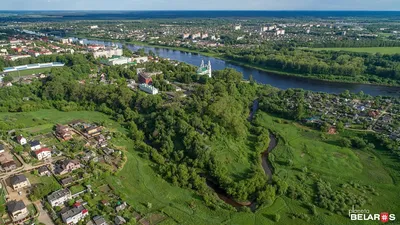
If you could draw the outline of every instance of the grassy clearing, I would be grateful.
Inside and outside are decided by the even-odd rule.
[[[66,123],[70,122],[74,120],[82,120],[90,122],[96,122],[98,123],[106,121],[105,126],[112,130],[118,128],[118,131],[125,132],[119,124],[112,120],[106,115],[99,112],[85,111],[63,112],[53,109],[46,109],[33,112],[11,113],[0,113],[0,119],[5,122],[13,124],[17,128],[22,129],[32,134],[41,134],[51,132],[55,124],[60,123]]]
[[[51,68],[37,68],[39,69],[34,69],[18,71],[10,72],[8,74],[13,77],[24,76],[26,76],[36,74],[36,75],[42,73],[49,73],[51,70]]]
[[[216,159],[226,165],[231,177],[235,180],[240,180],[244,178],[250,171],[253,161],[252,157],[252,153],[253,149],[249,145],[246,140],[242,139],[234,139],[227,137],[222,137],[217,140],[210,143],[212,145],[212,149],[216,152]]]
[[[310,48],[311,50],[322,51],[320,50],[333,51],[341,51],[358,52],[373,53],[373,54],[377,53],[388,54],[393,54],[400,53],[400,47],[363,47],[361,48]]]

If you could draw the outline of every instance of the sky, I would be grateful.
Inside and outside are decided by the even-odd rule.
[[[400,0],[200,0],[196,1],[190,0],[0,0],[0,10],[400,10]]]

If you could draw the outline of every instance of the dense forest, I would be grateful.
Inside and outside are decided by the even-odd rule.
[[[343,80],[357,82],[366,82],[392,84],[396,85],[400,84],[400,54],[389,55],[361,53],[323,51],[317,51],[277,46],[262,46],[248,49],[228,49],[225,54],[226,58],[233,60],[276,70],[324,79],[333,80]]]

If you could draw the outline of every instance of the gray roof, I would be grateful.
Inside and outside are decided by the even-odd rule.
[[[75,207],[63,213],[61,213],[62,220],[65,222],[67,219],[76,215],[77,215],[82,212],[83,209],[84,211],[84,207],[80,205],[81,206]]]
[[[18,201],[14,201],[16,200],[12,201],[11,201],[7,203],[7,210],[9,213],[13,213],[17,211],[19,211],[25,208],[26,208],[26,207],[23,201],[22,200]]]
[[[70,189],[61,189],[59,190],[58,190],[54,192],[47,196],[47,199],[50,201],[56,200],[61,198],[62,197],[66,196],[71,194],[69,190]]]
[[[36,140],[34,140],[30,142],[31,147],[32,146],[36,146],[40,145],[40,141]]]
[[[126,222],[126,221],[123,217],[119,216],[116,216],[115,219],[115,221],[114,222],[118,225],[127,223]]]
[[[103,217],[101,216],[95,216],[93,219],[94,223],[97,225],[107,225],[107,223]]]
[[[0,150],[4,150],[5,148],[3,147],[5,146],[0,144]]]
[[[44,172],[49,171],[47,167],[45,166],[41,166],[38,170],[39,174],[40,173]]]
[[[67,185],[73,182],[75,180],[71,177],[68,177],[62,180],[61,181],[62,185]]]
[[[124,202],[120,205],[116,206],[116,208],[115,208],[117,212],[118,212],[125,209],[127,206],[126,202]]]
[[[27,180],[26,176],[22,174],[18,175],[16,175],[10,178],[10,181],[12,185],[18,184],[24,182],[28,181]]]

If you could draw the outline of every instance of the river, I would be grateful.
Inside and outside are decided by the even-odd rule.
[[[331,93],[341,93],[346,90],[355,93],[362,91],[366,94],[374,96],[380,95],[389,96],[393,96],[400,97],[400,87],[394,87],[378,85],[345,83],[337,82],[333,82],[290,76],[279,75],[270,73],[256,69],[238,65],[219,59],[212,57],[210,57],[195,53],[191,53],[163,48],[134,45],[126,45],[130,50],[135,51],[142,48],[147,52],[151,50],[161,57],[187,63],[192,65],[199,66],[202,60],[206,61],[211,61],[212,67],[215,70],[220,70],[226,68],[232,68],[242,73],[245,80],[251,76],[259,83],[266,84],[282,89],[295,88],[300,88],[311,91]],[[122,46],[122,44],[117,42],[112,42],[92,40],[83,39],[84,44],[102,44],[109,46],[113,44],[118,46]]]
[[[270,182],[272,180],[273,168],[270,162],[268,162],[268,156],[271,151],[277,146],[278,142],[276,136],[270,132],[269,137],[270,141],[267,150],[262,153],[262,158],[261,156],[262,162],[262,166],[266,175],[268,176]]]

